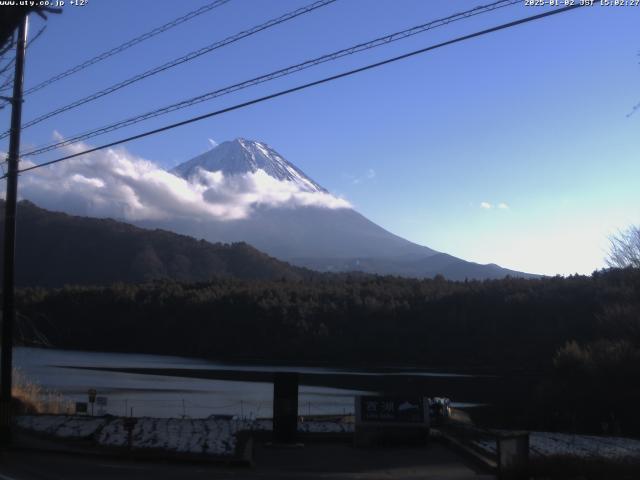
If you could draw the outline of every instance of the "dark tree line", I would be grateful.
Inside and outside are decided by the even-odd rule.
[[[533,280],[508,278],[503,280],[450,282],[440,278],[424,280],[360,275],[316,275],[303,280],[283,279],[272,281],[222,279],[192,284],[164,281],[142,284],[117,284],[107,287],[66,287],[59,289],[22,289],[19,294],[20,309],[57,347],[166,353],[215,358],[232,358],[307,361],[373,362],[466,367],[544,369],[553,365],[555,354],[570,341],[584,344],[604,340],[639,341],[637,316],[640,288],[639,270],[629,269],[596,273],[591,277],[579,276]]]

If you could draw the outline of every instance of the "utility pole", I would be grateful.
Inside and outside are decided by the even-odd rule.
[[[7,445],[11,443],[11,434],[13,329],[15,320],[15,245],[18,171],[19,160],[23,85],[24,67],[28,26],[28,17],[26,14],[18,28],[18,40],[16,50],[14,81],[13,89],[10,140],[7,160],[8,166],[5,206],[4,235],[4,250],[2,332],[0,360],[0,443]]]

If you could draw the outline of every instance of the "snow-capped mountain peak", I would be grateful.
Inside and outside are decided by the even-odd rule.
[[[225,176],[253,173],[261,169],[270,176],[279,180],[293,182],[304,191],[315,192],[328,192],[324,188],[312,180],[298,168],[265,143],[237,137],[235,140],[223,142],[214,148],[174,168],[171,172],[184,178],[188,178],[194,174],[198,168],[213,172],[221,171]]]

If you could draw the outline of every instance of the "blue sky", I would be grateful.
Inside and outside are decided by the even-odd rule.
[[[210,148],[209,138],[218,142],[239,137],[265,141],[327,189],[348,199],[360,212],[397,235],[465,259],[546,274],[590,273],[603,265],[608,235],[632,223],[640,223],[640,161],[640,115],[626,116],[639,101],[640,7],[597,7],[577,10],[448,47],[398,63],[128,144],[128,151],[169,168]],[[489,2],[438,0],[339,0],[333,4],[212,53],[23,131],[24,148],[50,142],[55,130],[67,136],[367,40]],[[288,0],[233,0],[227,4],[24,99],[24,121],[173,58],[311,2]],[[50,17],[45,34],[28,51],[25,79],[27,88],[100,52],[207,3],[203,0],[168,2],[111,0],[89,0],[87,7],[65,7],[62,15]],[[232,104],[524,16],[542,12],[544,8],[519,5],[460,22],[178,112],[91,141],[98,144]],[[0,122],[8,126],[8,109],[2,110]],[[33,33],[44,23],[35,17],[31,27]],[[49,154],[37,160],[56,158]]]

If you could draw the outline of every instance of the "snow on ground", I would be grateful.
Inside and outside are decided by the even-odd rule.
[[[274,423],[269,419],[247,420],[224,419],[154,418],[143,417],[137,418],[131,434],[132,448],[137,449],[149,449],[188,453],[224,456],[233,456],[236,452],[237,434],[242,431],[271,431]],[[91,439],[98,445],[110,447],[127,447],[129,443],[129,434],[125,427],[125,419],[114,417],[96,417],[53,415],[25,415],[17,418],[18,427],[62,438]],[[314,421],[300,422],[298,430],[305,433],[353,433],[353,424],[340,423],[335,421]]]
[[[132,448],[169,450],[175,452],[219,455],[233,455],[236,448],[236,436],[239,431],[246,430],[245,422],[230,420],[198,419],[177,419],[139,418],[132,432]],[[125,428],[123,419],[115,419],[100,431],[97,437],[97,443],[104,446],[123,447],[128,446],[128,433]]]
[[[298,425],[298,431],[306,433],[354,433],[354,423],[346,423],[323,421],[306,421]]]
[[[298,423],[298,432],[303,433],[354,433],[354,424],[335,421],[309,420],[305,420],[305,421]],[[249,422],[247,429],[254,431],[269,431],[273,429],[273,421],[270,419],[256,419],[256,420]]]
[[[605,437],[544,432],[530,432],[530,453],[533,458],[537,457],[570,456],[588,459],[598,459],[622,461],[640,461],[640,440],[618,437]],[[496,455],[496,440],[488,437],[473,442],[475,446],[492,455]]]
[[[30,430],[51,435],[62,438],[77,439],[87,438],[91,436],[108,422],[108,418],[104,417],[70,416],[64,415],[25,415],[16,418],[16,422],[19,427]]]
[[[249,421],[211,419],[182,419],[148,418],[138,418],[132,431],[132,448],[151,449],[172,451],[182,453],[191,453],[226,456],[235,455],[238,432],[252,429]],[[61,438],[72,439],[91,439],[98,445],[110,447],[127,447],[129,443],[129,434],[125,427],[124,419],[113,417],[94,417],[55,415],[25,415],[17,418],[16,423],[21,428]]]

